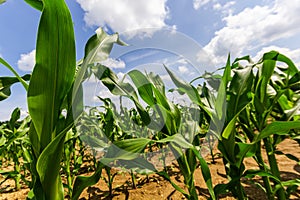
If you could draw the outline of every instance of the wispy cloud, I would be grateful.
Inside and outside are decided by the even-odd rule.
[[[213,0],[193,0],[193,6],[195,10],[197,10],[204,6]]]
[[[119,59],[117,59],[109,58],[105,60],[100,63],[110,68],[117,69],[121,69],[125,68],[126,65],[124,61]]]

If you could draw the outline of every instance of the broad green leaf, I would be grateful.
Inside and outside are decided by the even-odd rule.
[[[299,83],[300,79],[300,72],[298,72],[288,81],[288,85],[291,85]]]
[[[165,66],[164,66],[166,70],[171,78],[174,84],[178,87],[179,91],[180,91],[188,95],[191,101],[199,106],[204,110],[205,110],[207,114],[211,116],[211,112],[205,107],[201,101],[200,95],[199,94],[196,88],[189,83],[186,82],[181,80],[177,77]]]
[[[181,147],[182,148],[189,149],[187,148],[191,148],[194,146],[188,142],[187,141],[181,134],[174,134],[174,135],[166,137],[166,138],[159,140],[155,141],[158,143],[174,143]]]
[[[229,80],[230,82],[231,75],[230,56],[229,54],[228,57],[226,65],[221,81],[218,91],[218,92],[215,104],[215,117],[211,120],[225,122],[226,110],[227,91],[227,87]],[[215,126],[216,125],[220,123],[215,122]],[[222,127],[218,127],[219,130]],[[213,119],[216,117],[217,117],[217,119]]]
[[[287,57],[284,55],[276,51],[271,51],[264,54],[262,59],[261,61],[271,60],[275,61],[279,61],[287,64],[288,65],[288,69],[287,72],[289,76],[294,76],[298,71],[298,69],[292,61],[292,60]]]
[[[237,143],[238,147],[238,152],[236,156],[236,162],[235,164],[239,169],[241,165],[243,161],[243,160],[246,156],[249,157],[250,157],[254,156],[255,152],[255,150],[256,144],[251,144],[250,142],[250,144],[239,142]]]
[[[102,81],[102,82],[111,92],[112,93],[116,95],[126,96],[127,97],[133,101],[145,125],[149,124],[151,120],[149,115],[147,112],[140,103],[138,99],[137,95],[133,87],[128,83],[119,82],[117,77],[115,73],[114,73],[108,68],[100,64],[96,66],[93,70],[95,75],[98,79]]]
[[[201,171],[207,187],[212,199],[215,200],[216,198],[215,193],[213,188],[212,179],[211,175],[210,170],[207,163],[203,157],[201,155],[198,150],[194,147],[193,146],[192,150],[195,155],[199,161],[201,166]]]
[[[229,123],[228,123],[223,131],[222,136],[223,138],[228,139],[231,134],[235,128],[235,124],[237,119],[241,112],[245,109],[248,104],[246,105],[245,105],[242,109],[237,112],[235,116],[231,119]]]
[[[96,34],[91,37],[88,41],[85,47],[85,55],[76,78],[73,93],[75,96],[82,82],[84,81],[85,75],[88,69],[90,64],[93,64],[98,63],[107,59],[111,51],[114,44],[125,45],[127,45],[119,39],[119,35],[117,34],[108,35],[101,27],[96,30]]]
[[[43,187],[43,191],[45,191],[45,195],[50,199],[55,199],[61,198],[64,194],[61,179],[59,172],[60,168],[60,165],[55,164],[60,162],[62,153],[57,154],[63,147],[63,138],[58,138],[60,139],[54,140],[54,143],[47,148],[42,152],[39,158],[37,165],[37,170],[39,174]]]
[[[160,93],[164,95],[165,97],[165,86],[160,76],[159,75],[155,75],[153,72],[149,72],[151,73],[147,74],[147,76],[151,81],[155,87],[156,88],[160,91]]]
[[[269,177],[273,179],[277,182],[280,183],[280,180],[275,176],[265,171],[260,170],[256,170],[251,169],[247,170],[246,170],[242,176],[242,177],[249,178],[253,178],[254,176]]]
[[[69,10],[64,0],[43,0],[43,8],[38,31],[36,50],[36,63],[29,84],[27,96],[28,107],[32,122],[30,130],[30,137],[37,160],[36,169],[38,173],[34,173],[36,180],[33,191],[36,198],[44,197],[47,199],[63,199],[64,194],[60,174],[59,175],[61,157],[63,150],[65,134],[71,128],[72,124],[68,124],[62,132],[59,132],[60,126],[60,118],[64,100],[66,99],[73,83],[75,73],[76,63],[75,41],[74,37],[73,24]]]
[[[108,161],[106,158],[120,159],[125,160],[131,160],[135,158],[141,153],[142,153],[145,148],[151,141],[150,139],[144,138],[137,138],[135,139],[129,139],[117,141],[112,144],[108,149],[104,159],[101,159],[102,164],[103,163],[107,163],[105,162]]]
[[[41,143],[41,148],[44,149],[56,135],[54,132],[61,110],[61,106],[63,101],[70,89],[74,79],[76,63],[75,52],[75,44],[73,28],[73,23],[68,8],[63,0],[56,0],[52,1],[48,0],[43,0],[44,7],[39,25],[36,52],[36,64],[33,71],[28,90],[28,99],[27,97],[29,111],[38,136]]]
[[[269,124],[260,132],[255,140],[257,142],[261,141],[260,140],[265,138],[273,134],[281,135],[285,135],[288,134],[291,129],[300,129],[300,121],[275,121],[270,124]]]
[[[61,199],[64,195],[63,187],[62,184],[60,174],[59,172],[61,167],[60,164],[61,158],[63,151],[65,137],[67,132],[72,126],[73,125],[69,125],[69,126],[65,128],[65,130],[58,134],[47,147],[43,150],[39,157],[37,161],[36,167],[41,183],[42,184],[44,193],[47,199]]]
[[[73,200],[77,200],[80,196],[84,189],[88,187],[96,184],[99,180],[101,178],[102,170],[105,166],[102,163],[98,162],[97,168],[94,173],[93,175],[89,176],[77,176],[74,183],[72,197],[71,199]]]
[[[264,60],[263,63],[262,67],[259,73],[259,77],[261,81],[260,88],[257,88],[258,93],[260,101],[265,104],[266,103],[267,93],[267,87],[276,66],[276,62],[273,60]]]
[[[253,79],[252,68],[251,66],[241,69],[237,69],[234,71],[234,75],[231,82],[229,87],[230,95],[230,100],[229,100],[227,108],[229,112],[228,113],[227,117],[230,119],[238,112],[247,104],[251,101],[251,98],[249,98],[248,93],[250,93],[252,88]]]
[[[0,0],[0,4],[2,4],[7,1],[5,0]]]
[[[143,75],[140,71],[136,70],[133,70],[128,73],[128,74],[138,90],[140,97],[150,106],[154,105],[155,103],[154,97],[153,96],[152,85],[145,75]]]

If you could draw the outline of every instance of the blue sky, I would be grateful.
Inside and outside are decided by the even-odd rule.
[[[132,68],[137,68],[148,71],[154,71],[165,77],[162,67],[162,63],[167,65],[182,78],[188,81],[205,71],[213,71],[224,64],[229,52],[233,58],[250,54],[257,61],[264,51],[277,50],[291,57],[298,66],[300,62],[300,2],[296,0],[241,0],[237,1],[211,0],[97,0],[67,0],[73,19],[76,39],[77,55],[78,60],[82,57],[85,43],[98,27],[103,27],[109,32],[119,32],[121,36],[130,46],[114,48],[110,59],[103,62],[121,76]],[[0,5],[0,56],[13,66],[21,74],[30,73],[34,64],[34,54],[36,35],[40,13],[29,6],[24,1],[16,0],[7,0],[7,2]],[[0,102],[0,120],[6,120],[14,107],[21,107],[24,114],[26,113],[26,96],[20,84],[12,87],[12,96],[4,101]],[[89,93],[91,97],[86,98],[92,100],[94,95],[110,95],[101,86]],[[8,76],[13,75],[4,66],[0,66],[0,76]]]

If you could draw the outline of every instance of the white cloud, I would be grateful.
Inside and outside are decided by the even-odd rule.
[[[110,68],[118,69],[122,69],[125,68],[126,64],[123,62],[125,61],[113,59],[111,58],[109,58],[105,60],[100,63]]]
[[[118,72],[117,75],[117,76],[119,79],[123,79],[125,75],[126,74],[122,72]]]
[[[188,68],[185,66],[179,66],[178,69],[180,73],[184,74],[188,72]]]
[[[197,10],[210,2],[212,0],[194,0],[193,2],[193,6],[195,10]]]
[[[226,60],[227,54],[230,52],[233,57],[240,56],[246,52],[266,45],[271,45],[274,41],[290,37],[300,32],[300,17],[299,13],[300,7],[298,0],[276,0],[271,6],[256,6],[253,8],[247,8],[235,15],[230,14],[222,19],[226,22],[226,26],[216,32],[214,37],[211,40],[204,48],[204,50],[215,57],[217,62]]]
[[[219,3],[217,3],[213,5],[213,9],[216,10],[221,10],[222,9],[222,5]]]
[[[227,2],[223,5],[219,4],[221,3],[216,3],[213,5],[213,9],[217,11],[221,11],[223,15],[227,15],[227,16],[232,14],[233,13],[233,9],[231,8],[237,3],[234,1],[230,1],[228,2]]]
[[[88,26],[101,26],[108,25],[115,31],[123,33],[123,32],[132,31],[140,29],[155,28],[162,28],[167,26],[164,21],[168,16],[168,9],[165,4],[167,0],[150,0],[152,1],[144,0],[103,0],[77,0],[77,1],[85,12],[84,19]],[[136,34],[135,32],[131,32],[127,34]],[[152,31],[150,30],[146,30],[145,32]]]
[[[31,51],[30,53],[26,54],[21,54],[20,59],[18,61],[18,68],[23,71],[32,71],[34,67],[35,63],[35,58],[36,50]]]

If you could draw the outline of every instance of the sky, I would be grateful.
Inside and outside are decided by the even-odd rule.
[[[241,0],[237,1],[211,0],[95,0],[66,0],[73,18],[76,41],[77,60],[81,59],[86,41],[94,34],[97,28],[101,27],[110,34],[118,32],[122,38],[129,46],[115,46],[108,60],[102,62],[110,67],[121,77],[130,70],[135,69],[159,74],[167,84],[170,80],[163,68],[163,63],[182,79],[189,81],[207,71],[214,71],[223,66],[229,53],[232,59],[250,54],[254,61],[258,61],[265,51],[276,50],[288,56],[299,66],[300,62],[300,4],[299,0]],[[8,0],[0,6],[0,56],[13,66],[16,71],[22,75],[31,72],[34,66],[35,46],[40,13],[21,0]],[[15,107],[20,107],[24,116],[27,112],[26,99],[26,93],[20,84],[15,84],[12,88],[12,95],[7,99],[0,102],[0,121],[9,119],[10,114]],[[95,102],[97,94],[103,97],[112,97],[104,87],[91,80],[86,83],[85,100],[88,104]],[[0,76],[12,76],[11,72],[7,70],[4,66],[0,65]]]

